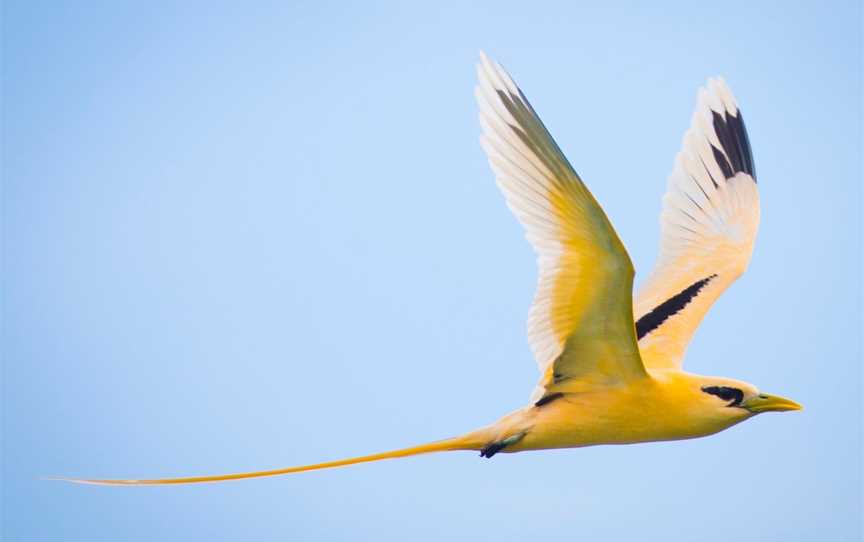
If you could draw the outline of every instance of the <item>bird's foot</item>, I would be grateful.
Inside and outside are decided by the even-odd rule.
[[[482,448],[480,452],[480,457],[490,458],[508,446],[514,444],[522,439],[525,435],[524,432],[504,439],[499,441],[495,441]]]

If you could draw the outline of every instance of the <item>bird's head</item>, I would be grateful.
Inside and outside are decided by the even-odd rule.
[[[765,412],[801,410],[801,405],[796,402],[786,398],[761,392],[751,384],[733,379],[713,377],[701,377],[698,382],[700,402],[718,417],[728,419],[741,419]]]

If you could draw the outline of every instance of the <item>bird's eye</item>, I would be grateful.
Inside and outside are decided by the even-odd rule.
[[[737,388],[721,386],[709,386],[701,388],[703,392],[714,395],[725,401],[731,401],[727,406],[733,407],[740,404],[744,397],[743,391]]]

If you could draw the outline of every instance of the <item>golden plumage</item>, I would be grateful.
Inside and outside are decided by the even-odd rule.
[[[575,172],[521,91],[502,67],[481,53],[476,93],[483,132],[481,141],[508,205],[526,229],[526,236],[538,255],[539,281],[528,324],[529,340],[542,376],[528,405],[485,427],[456,438],[379,454],[286,469],[215,476],[143,480],[69,480],[82,483],[118,485],[152,485],[212,482],[292,473],[439,451],[478,450],[487,457],[506,452],[695,438],[715,433],[762,412],[801,409],[797,402],[761,393],[752,385],[732,379],[694,375],[680,369],[688,342],[714,300],[747,269],[759,224],[759,199],[749,141],[736,101],[722,80],[712,80],[700,92],[697,107],[670,177],[661,218],[661,248],[657,266],[634,301],[632,294],[634,271],[630,258],[606,215]]]

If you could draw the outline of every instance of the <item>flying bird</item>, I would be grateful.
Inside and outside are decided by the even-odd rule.
[[[633,293],[634,266],[609,219],[557,145],[527,99],[505,70],[481,52],[476,91],[482,129],[481,143],[508,205],[522,224],[538,258],[539,280],[528,320],[528,339],[541,374],[529,404],[492,424],[457,437],[403,449],[347,459],[267,471],[167,479],[100,480],[66,479],[73,482],[110,485],[156,485],[212,482],[288,474],[433,452],[472,450],[489,459],[498,453],[696,438],[711,435],[764,412],[797,410],[802,407],[792,400],[760,392],[754,385],[730,378],[699,375],[683,371],[682,364],[689,341],[711,305],[748,267],[760,219],[759,194],[749,140],[738,104],[723,79],[711,79],[698,93],[697,106],[676,158],[663,201],[660,250],[656,267],[634,300]]]

